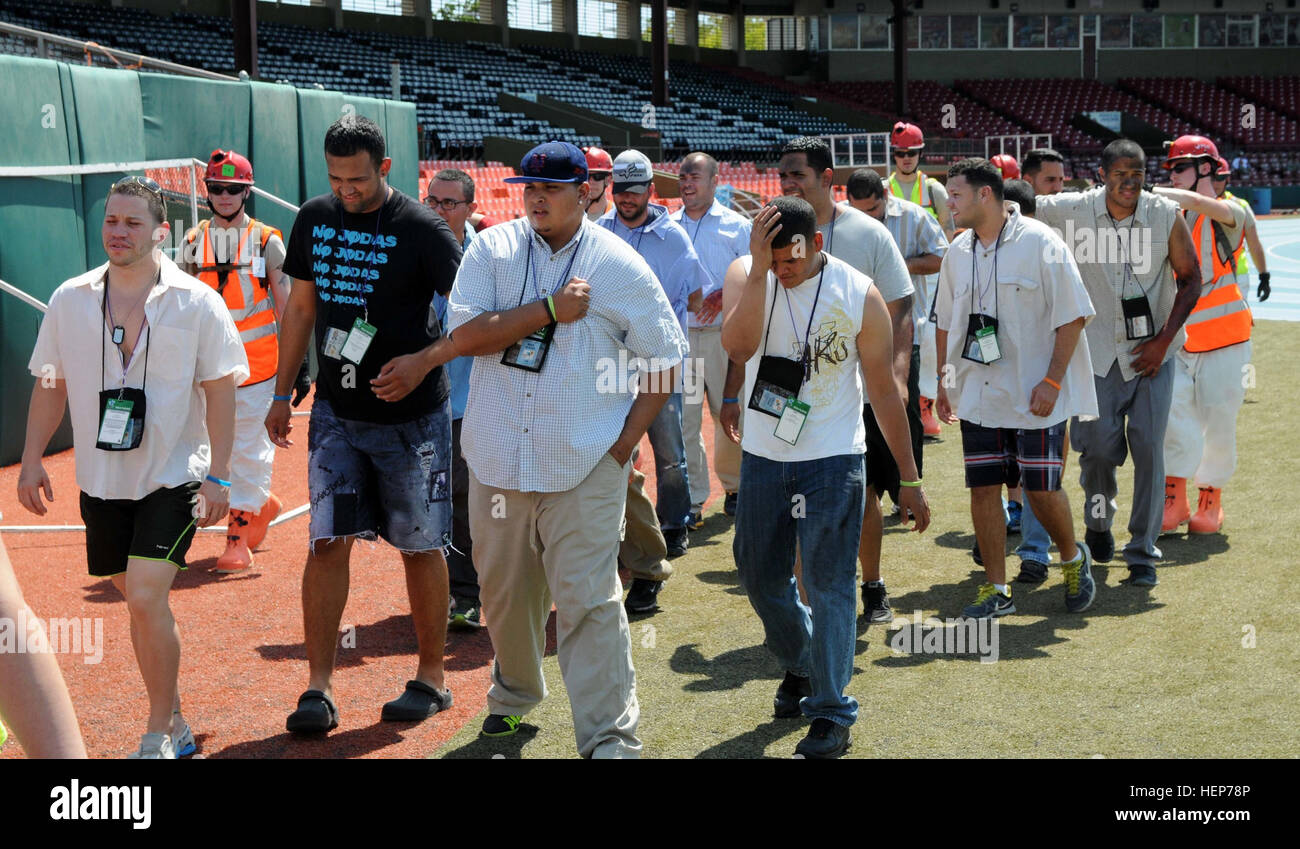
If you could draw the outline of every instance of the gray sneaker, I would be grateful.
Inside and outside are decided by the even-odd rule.
[[[140,746],[136,751],[127,755],[127,759],[176,759],[176,755],[169,735],[156,733],[147,733],[142,736]]]
[[[1066,591],[1065,604],[1068,611],[1074,613],[1083,612],[1091,605],[1096,595],[1096,585],[1091,573],[1092,555],[1086,543],[1079,542],[1075,543],[1081,555],[1073,562],[1061,564],[1066,582]]]
[[[979,588],[975,603],[963,609],[962,617],[975,619],[994,618],[1016,612],[1014,603],[1009,595],[1004,595],[998,592],[992,583],[986,583]]]
[[[1035,584],[1043,583],[1047,579],[1048,573],[1048,568],[1047,564],[1037,562],[1028,560],[1022,560],[1020,566],[1020,571],[1015,580],[1020,583]]]

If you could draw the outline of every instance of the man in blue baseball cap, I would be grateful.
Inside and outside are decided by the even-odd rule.
[[[461,445],[470,471],[468,510],[482,600],[495,653],[484,735],[513,735],[523,718],[546,694],[541,664],[546,642],[546,623],[554,600],[560,669],[570,698],[579,753],[585,757],[638,757],[641,750],[629,630],[616,566],[631,452],[670,395],[673,374],[689,347],[668,299],[645,261],[619,237],[587,220],[584,211],[590,193],[585,155],[575,145],[554,141],[534,147],[520,162],[520,176],[506,179],[524,185],[525,217],[487,229],[469,243],[449,300],[449,328],[459,354],[474,356]]]

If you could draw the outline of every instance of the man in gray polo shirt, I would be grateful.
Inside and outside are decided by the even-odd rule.
[[[1176,202],[1142,190],[1147,160],[1139,145],[1129,139],[1116,139],[1103,150],[1099,175],[1104,184],[1082,192],[1036,197],[1036,217],[1059,232],[1071,250],[1097,315],[1085,328],[1097,394],[1098,419],[1071,422],[1071,440],[1080,454],[1080,481],[1085,493],[1085,541],[1097,562],[1106,562],[1115,555],[1111,526],[1116,510],[1116,469],[1131,453],[1135,469],[1133,501],[1129,524],[1131,538],[1123,553],[1133,586],[1154,586],[1156,562],[1162,555],[1156,544],[1163,516],[1164,446],[1173,386],[1173,356],[1184,341],[1182,326],[1199,296],[1201,275],[1189,231]]]

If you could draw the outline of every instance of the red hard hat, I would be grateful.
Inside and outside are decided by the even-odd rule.
[[[1218,168],[1214,176],[1226,178],[1231,175],[1231,169],[1227,160],[1222,157],[1218,157]]]
[[[205,181],[250,185],[254,185],[252,165],[247,158],[231,150],[218,150],[212,152],[205,173]]]
[[[925,143],[922,131],[917,125],[899,122],[894,125],[891,135],[891,146],[896,149],[903,149],[907,150],[923,148]]]
[[[1004,180],[1015,179],[1019,179],[1021,175],[1019,167],[1014,157],[1008,154],[997,154],[992,157],[990,161],[994,166],[998,167]]]
[[[612,172],[613,168],[613,161],[608,152],[601,148],[594,146],[583,149],[586,156],[588,171],[599,171]]]
[[[1216,145],[1208,138],[1197,135],[1184,135],[1167,144],[1167,153],[1166,158],[1162,164],[1162,168],[1169,169],[1176,160],[1208,157],[1216,160],[1220,157]]]

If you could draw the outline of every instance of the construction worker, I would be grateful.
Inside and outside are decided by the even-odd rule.
[[[236,423],[230,468],[231,488],[226,550],[218,559],[215,571],[222,573],[240,572],[253,566],[253,550],[262,542],[270,522],[280,513],[283,504],[270,490],[274,449],[263,423],[270,408],[278,362],[278,327],[289,293],[290,281],[280,272],[286,252],[281,232],[250,217],[244,210],[254,182],[251,161],[233,150],[214,150],[204,173],[211,217],[186,233],[182,268],[221,294],[239,331],[251,374],[236,390]],[[306,393],[299,386],[298,401]]]
[[[947,241],[951,242],[955,235],[952,214],[947,205],[947,191],[938,180],[925,176],[919,167],[921,152],[924,147],[924,137],[920,128],[912,124],[897,122],[891,134],[891,153],[896,166],[886,182],[886,187],[892,195],[916,204],[927,210],[939,223]],[[921,359],[920,408],[923,433],[927,439],[936,439],[941,433],[941,426],[933,411],[934,398],[936,394],[936,357],[933,326],[928,322],[920,328],[919,342]],[[928,275],[926,291],[933,292],[936,280],[935,275]]]
[[[890,139],[892,156],[895,163],[895,171],[890,174],[887,185],[892,195],[920,205],[937,218],[949,242],[954,236],[954,225],[951,211],[947,207],[947,192],[942,183],[935,179],[924,175],[920,170],[920,157],[925,145],[923,133],[917,125],[899,122],[894,125]]]
[[[1218,149],[1209,138],[1187,134],[1170,143],[1163,167],[1169,171],[1174,188],[1157,187],[1155,191],[1178,202],[1188,223],[1201,269],[1201,295],[1186,323],[1186,342],[1176,356],[1173,396],[1165,443],[1166,492],[1162,531],[1168,534],[1188,522],[1190,533],[1205,534],[1218,533],[1223,523],[1222,490],[1236,467],[1236,417],[1244,398],[1243,373],[1250,361],[1252,316],[1238,284],[1234,252],[1241,240],[1247,216],[1238,203],[1216,199],[1212,175],[1220,167]],[[1194,476],[1200,492],[1196,516],[1191,516],[1186,491],[1187,479]]]
[[[992,156],[990,160],[999,169],[1002,174],[1004,181],[1008,180],[1019,179],[1021,175],[1020,169],[1014,157],[1008,154],[1003,153]]]
[[[588,181],[591,187],[591,192],[587,202],[586,211],[587,218],[594,221],[600,218],[610,209],[609,192],[614,162],[608,152],[601,148],[593,146],[584,149],[588,167]]]
[[[1233,201],[1241,205],[1246,215],[1243,242],[1237,246],[1235,253],[1238,284],[1241,289],[1243,298],[1249,299],[1249,266],[1246,255],[1248,248],[1250,260],[1258,270],[1259,284],[1257,288],[1257,295],[1260,302],[1266,301],[1270,293],[1270,275],[1267,269],[1265,252],[1259,239],[1255,214],[1247,201],[1234,195],[1225,188],[1231,175],[1231,169],[1226,159],[1219,157],[1219,167],[1214,176],[1213,182],[1216,195],[1221,199]]]

